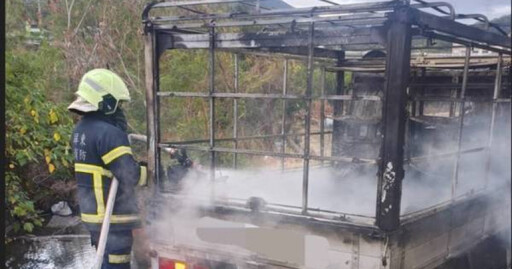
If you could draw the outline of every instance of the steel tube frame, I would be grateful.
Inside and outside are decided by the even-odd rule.
[[[475,97],[466,97],[464,100],[460,98],[448,97],[421,97],[419,96],[414,98],[411,100],[418,101],[428,101],[441,102],[460,103],[464,101],[468,101],[478,103],[478,102],[482,102],[489,103],[494,102],[498,103],[509,102],[512,100],[510,99],[501,98],[493,99],[486,99]],[[472,87],[467,87],[468,90]]]
[[[455,156],[454,168],[453,171],[451,189],[451,195],[452,199],[454,198],[458,182],[460,158],[463,129],[464,116],[465,96],[467,85],[469,64],[471,56],[471,48],[466,46],[465,63],[463,75],[462,86],[460,96],[461,101],[459,107],[459,121],[457,139],[457,153]]]
[[[252,21],[246,23],[255,22],[254,19],[278,13],[286,12],[289,14],[294,14],[293,10],[272,10],[262,13],[258,11],[252,14],[240,14],[236,13],[224,14],[215,14],[211,15],[207,14],[201,14],[201,16],[192,17],[192,16],[184,18],[182,17],[161,17],[153,18],[153,21],[172,21],[195,20],[200,20],[226,18],[235,18],[251,20]],[[409,7],[414,8],[433,8],[445,14],[450,14],[449,18],[452,20],[464,18],[473,18],[475,19],[482,18],[485,23],[488,29],[489,23],[486,17],[480,14],[455,14],[454,7],[445,2],[435,2],[427,3],[422,1],[418,4],[410,4]],[[153,6],[153,8],[170,7],[178,7],[183,8],[184,5],[191,5],[219,3],[229,3],[238,2],[245,3],[244,1],[236,0],[232,0],[228,1],[190,1],[183,4],[179,3],[160,3]],[[360,8],[351,11],[362,13],[372,12],[371,16],[376,16],[374,12],[380,10],[389,10],[393,8],[392,3],[381,2],[376,4],[380,4],[381,8],[375,9],[375,4],[357,4]],[[448,7],[450,11],[449,13],[439,9],[440,6]],[[297,17],[296,19],[298,23],[303,22],[299,20],[307,20],[308,18]],[[301,13],[304,10],[308,13],[314,13],[315,9],[309,9],[309,12],[305,9],[301,9]],[[337,4],[336,8],[342,8],[350,5],[342,5]],[[325,7],[319,12],[326,12]],[[369,14],[365,14],[363,18],[367,18]],[[258,9],[258,2],[255,7]],[[272,24],[271,21],[265,24]],[[370,8],[369,10],[365,10],[365,8]],[[220,26],[224,26],[222,23]]]
[[[463,129],[464,116],[465,112],[464,110],[465,102],[465,94],[467,86],[468,74],[471,57],[471,47],[466,45],[465,59],[460,97],[462,100],[459,105],[459,122],[457,139],[457,152],[455,155],[455,159],[452,178],[451,183],[451,200],[453,204],[456,198],[456,191],[458,182],[459,170],[459,165],[461,153],[461,148]],[[450,253],[450,248],[452,235],[450,232],[448,235],[447,252]],[[450,227],[454,226],[453,225],[453,217],[450,212]]]
[[[385,72],[385,68],[383,67],[376,67],[378,68],[372,67],[327,67],[326,69],[329,71],[344,71],[355,72],[374,73],[381,73]]]
[[[477,42],[487,43],[488,45],[492,45],[509,48],[510,46],[510,38],[487,31],[476,29],[473,27],[456,22],[449,19],[438,17],[432,14],[426,13],[410,7],[408,10],[409,16],[403,19],[421,28],[432,29],[450,35],[459,37],[465,39],[473,40]]]
[[[452,117],[454,117],[455,116],[456,102],[450,102],[449,116]],[[458,87],[453,87],[455,88],[450,89],[450,97],[453,98],[457,98]],[[455,76],[451,78],[453,83],[458,84],[459,80],[459,76]]]
[[[308,53],[307,48],[301,47],[264,47],[257,50],[243,49],[234,49],[229,51],[238,51],[241,53],[263,57],[269,57],[274,58],[281,57],[285,59],[292,59],[304,61],[307,61],[307,55]],[[318,62],[322,61],[327,62],[335,59],[337,54],[340,50],[320,48],[315,48],[315,60]]]
[[[247,149],[240,149],[234,150],[233,148],[217,147],[211,148],[207,146],[199,146],[184,144],[160,143],[159,146],[161,148],[171,148],[186,149],[211,152],[211,151],[225,153],[235,153],[251,155],[276,157],[281,158],[283,157],[290,158],[304,159],[306,155],[302,154],[288,153],[282,154],[278,152],[266,151],[253,150]],[[344,157],[332,156],[331,157],[323,156],[310,155],[308,159],[312,160],[327,161],[337,161],[349,163],[364,164],[376,164],[378,160],[372,159],[368,159]]]
[[[421,100],[418,103],[418,114],[419,116],[423,116],[424,114],[424,108],[425,102]],[[425,87],[420,87],[420,89],[419,89],[421,94],[416,96],[421,98],[425,96],[425,91],[426,91]],[[421,77],[424,78],[426,77],[426,68],[421,68]]]
[[[236,99],[233,99],[233,129],[234,147],[235,151],[238,147],[238,99],[234,98]],[[239,93],[239,55],[235,53],[234,72],[234,87],[235,93]],[[238,154],[234,152],[233,159],[233,165],[234,169],[237,169],[238,165]]]
[[[325,32],[317,31],[322,34],[322,38],[317,38],[317,43],[320,45],[332,46],[330,45],[341,45],[343,49],[358,50],[366,50],[384,47],[379,33],[383,27],[379,24],[375,24],[370,30],[366,28],[358,28],[342,31],[334,31],[327,28]],[[241,37],[237,37],[230,33],[223,33],[218,36],[217,41],[217,47],[223,49],[232,49],[276,47],[282,44],[289,47],[300,46],[307,46],[307,41],[301,39],[301,36],[297,34],[286,34],[270,37],[263,33],[248,35]],[[445,41],[478,48],[484,49],[489,51],[511,55],[512,51],[507,47],[494,47],[497,45],[489,45],[480,41],[468,41],[468,40],[430,30],[424,30],[423,32],[418,31],[417,35],[428,38],[433,38]],[[207,34],[200,33],[192,34],[182,34],[178,32],[172,35],[175,36],[174,41],[168,44],[168,48],[189,48],[191,49],[208,48]],[[414,47],[414,49],[428,49],[428,47]],[[172,26],[161,26],[162,29],[168,29]],[[236,38],[242,42],[235,42]],[[416,27],[412,30],[418,30]]]
[[[485,24],[485,30],[488,30],[490,26],[490,23],[487,17],[488,16],[486,16],[482,14],[457,14],[455,18],[456,19],[474,19],[477,21],[484,22]],[[481,18],[481,20],[477,19],[480,18]]]
[[[243,141],[261,139],[277,138],[281,138],[282,136],[281,134],[274,134],[270,135],[261,135],[247,136],[239,137],[237,138],[238,142]],[[210,139],[197,139],[195,140],[178,141],[166,142],[169,144],[189,144],[208,143]],[[227,138],[220,138],[214,139],[218,142],[222,142],[233,141],[236,139],[234,137],[231,137]],[[283,136],[287,137],[294,137],[303,136],[306,134],[304,133],[294,133],[290,134],[286,134]],[[318,132],[311,132],[311,135],[319,135],[322,133]],[[328,134],[333,132],[328,131],[324,134]]]
[[[468,41],[468,39],[464,39],[456,37],[456,33],[451,33],[451,35],[443,34],[435,30],[434,31],[430,31],[426,30],[428,31],[423,31],[422,35],[425,37],[435,38],[441,40],[466,46],[474,47],[484,49],[489,51],[511,55],[510,46],[504,46],[503,41],[500,41],[500,44],[492,44],[495,46],[501,46],[501,48],[494,47],[488,44],[484,41],[478,40],[474,40]]]
[[[217,35],[216,43],[216,47],[220,49],[252,49],[274,47],[307,47],[307,41],[301,33],[286,33],[269,35],[266,33],[247,33],[243,34],[227,33],[221,33]],[[371,27],[363,27],[344,30],[336,30],[328,29],[324,31],[317,31],[317,45],[330,46],[341,45],[343,49],[360,50],[365,50],[384,47],[382,35],[384,27],[379,24]],[[494,47],[500,45],[488,45],[480,41],[470,41],[449,35],[427,30],[421,31],[416,28],[412,28],[418,35],[429,38],[433,38],[469,46],[480,48],[491,51],[511,55],[511,50],[507,47]],[[207,49],[209,45],[208,40],[208,34],[200,33],[190,34],[176,33],[172,33],[173,39],[166,43],[167,49],[176,48],[201,49]]]
[[[382,11],[391,10],[403,5],[394,1],[384,1],[384,2],[349,4],[337,6],[330,6],[307,8],[281,9],[276,9],[267,11],[263,11],[260,13],[231,13],[213,14],[190,16],[184,17],[178,16],[156,17],[150,19],[155,23],[163,22],[182,21],[204,20],[235,19],[239,19],[252,20],[262,18],[289,16],[308,16],[308,18],[315,18],[314,15],[321,14],[335,14],[358,13],[366,13],[370,11]],[[158,8],[158,4],[151,8]],[[146,20],[150,17],[146,15]]]
[[[448,17],[452,20],[455,20],[456,16],[454,7],[450,4],[446,2],[431,2],[427,3],[423,2],[418,3],[420,4],[412,4],[409,6],[414,8],[416,7],[420,7],[429,8],[427,7],[437,8],[442,7],[440,6],[447,7],[450,11],[450,17]]]
[[[392,1],[386,2],[359,4],[345,5],[325,7],[290,9],[286,10],[271,10],[258,13],[246,14],[238,13],[216,14],[204,14],[196,16],[180,17],[167,17],[149,18],[148,13],[151,8],[159,7],[163,4],[150,5],[143,11],[143,20],[152,22],[155,27],[165,29],[172,29],[171,25],[163,26],[159,26],[159,22],[197,20],[204,21],[226,19],[235,20],[239,19],[252,20],[253,23],[255,19],[280,16],[288,16],[293,15],[298,16],[297,20],[303,20],[302,16],[307,15],[311,17],[316,14],[320,14],[359,13],[363,13],[380,10],[380,11],[391,10],[398,7],[407,8],[410,15],[403,19],[412,23],[423,29],[431,29],[445,33],[449,35],[463,37],[459,40],[468,39],[487,44],[503,47],[510,48],[510,38],[472,27],[451,20],[426,13],[414,8],[415,6]],[[240,21],[238,24],[247,24],[247,21]],[[327,18],[318,17],[317,20],[324,20]],[[234,26],[238,26],[237,22],[231,22]],[[363,19],[367,16],[359,16]],[[272,23],[268,19],[267,24]],[[327,20],[333,20],[333,17]],[[265,20],[260,23],[265,23]],[[441,4],[446,5],[446,3]]]
[[[484,188],[486,191],[489,187],[489,182],[491,163],[491,156],[492,148],[494,140],[494,131],[496,120],[496,116],[498,103],[496,101],[499,97],[501,89],[502,79],[502,54],[499,54],[496,69],[495,85],[493,95],[493,101],[491,109],[491,120],[488,132],[488,136],[485,169],[485,173]],[[488,224],[487,223],[487,219],[489,214],[487,212],[484,216],[484,225]],[[485,232],[485,225],[484,230]]]
[[[495,85],[493,95],[493,101],[491,111],[491,119],[488,133],[487,150],[486,154],[485,179],[485,187],[487,188],[488,183],[489,179],[489,175],[491,164],[491,150],[493,145],[494,137],[494,131],[496,119],[497,108],[498,104],[497,101],[499,97],[501,89],[502,79],[502,54],[498,54],[498,61],[496,69]]]
[[[340,121],[333,120],[333,124],[331,150],[331,156],[339,156],[342,154],[342,150],[337,143],[333,141],[341,141],[343,134],[343,123]],[[342,70],[337,70],[336,73],[336,95],[350,97],[352,100],[352,95],[345,95],[344,76],[345,72]],[[333,117],[339,117],[343,116],[344,103],[339,101],[333,103]],[[345,52],[341,51],[338,56],[336,66],[342,66],[345,60]],[[335,165],[335,162],[330,165]]]
[[[281,101],[283,102],[282,107],[283,114],[281,124],[281,140],[282,138],[281,153],[285,154],[286,150],[286,138],[287,136],[285,135],[286,129],[285,131],[286,123],[286,117],[287,103],[285,98]],[[288,59],[284,60],[283,81],[283,96],[287,96],[288,86]],[[281,160],[281,169],[284,170],[285,166],[285,160],[284,156]]]
[[[325,153],[325,133],[324,135],[325,127],[325,99],[321,99],[320,111],[320,156],[324,157]],[[326,71],[322,66],[320,76],[320,81],[321,97],[325,97],[326,79]],[[324,165],[324,161],[322,161],[321,164]]]
[[[385,22],[386,18],[381,15],[378,16],[374,15],[369,17],[351,16],[325,17],[311,18],[294,17],[288,18],[265,19],[230,22],[220,22],[216,23],[216,27],[235,27],[268,25],[297,24],[308,24],[312,22],[319,23],[325,23],[332,27],[333,26],[364,25],[381,25]],[[208,26],[209,23],[199,22],[197,23],[175,24],[162,24],[154,26],[157,29],[190,29],[203,28]]]
[[[505,35],[507,35],[507,33],[497,25],[493,23],[490,23],[487,17],[481,14],[456,14],[455,20],[456,19],[460,19],[471,18],[475,20],[480,22],[484,22],[486,25],[486,29],[487,29],[491,26],[493,27],[501,33]],[[451,14],[437,7],[433,7],[433,9],[443,14]],[[415,0],[415,1],[421,3],[426,4],[428,3],[422,0]]]
[[[164,2],[158,3],[152,7],[155,8],[166,8],[173,7],[192,6],[196,5],[213,4],[218,4],[235,3],[242,2],[246,0],[200,0],[192,1],[188,0],[186,1],[182,1]]]
[[[215,100],[213,95],[215,91],[215,27],[211,27],[209,33],[210,37],[209,60],[209,124],[209,146],[212,150],[215,146]],[[215,180],[215,151],[210,150],[210,162],[209,175],[212,182]],[[212,184],[211,192],[211,199],[214,199],[215,195],[215,184]]]
[[[262,31],[257,33],[218,33],[216,37],[215,47],[223,49],[250,49],[266,47],[308,47],[308,41],[302,32],[268,33]],[[382,34],[384,30],[384,26],[375,26],[371,27],[364,27],[342,30],[338,29],[315,32],[315,38],[317,46],[321,45],[326,46],[331,46],[357,44],[381,44],[383,40]],[[209,34],[178,34],[172,33],[172,38],[165,42],[167,49],[179,48],[196,49],[207,49],[209,46]]]
[[[146,108],[147,130],[148,144],[147,142],[148,158],[148,173],[150,180],[148,180],[153,189],[153,192],[156,192],[158,188],[154,187],[152,183],[156,181],[156,186],[159,186],[159,178],[158,174],[159,166],[159,151],[158,147],[159,141],[157,136],[158,130],[158,116],[156,99],[158,98],[157,94],[157,85],[156,85],[158,78],[157,74],[158,72],[158,60],[155,55],[155,39],[154,32],[149,32],[144,35],[145,68],[146,78]]]
[[[288,94],[284,95],[280,94],[271,94],[249,93],[226,93],[216,92],[211,94],[207,93],[193,92],[159,92],[157,96],[164,97],[197,97],[208,98],[212,97],[217,98],[236,98],[259,99],[277,99],[300,100],[328,100],[351,101],[355,100],[376,101],[381,101],[381,98],[377,96],[364,96],[342,95],[312,96],[292,94]]]
[[[303,166],[303,179],[302,200],[302,214],[307,214],[308,200],[309,173],[310,149],[310,141],[311,119],[311,114],[312,100],[311,100],[313,80],[313,66],[314,48],[315,44],[314,35],[315,23],[311,21],[309,32],[309,48],[307,66],[307,80],[306,97],[308,98],[306,101],[306,107],[307,113],[305,121],[304,153]]]
[[[414,83],[409,86],[412,87],[416,87],[437,88],[445,88],[460,89],[462,86],[458,83],[454,82],[454,83]],[[466,85],[468,89],[483,88],[493,88],[494,90],[494,83],[471,83],[470,85]],[[455,97],[451,97],[455,99],[457,98]]]
[[[482,151],[486,149],[485,147],[475,147],[477,148],[473,148],[457,151],[440,153],[436,154],[431,154],[423,156],[417,156],[404,159],[404,161],[409,162],[425,161],[433,158],[437,158],[450,157],[455,155],[459,153],[461,154],[465,154],[478,152]]]

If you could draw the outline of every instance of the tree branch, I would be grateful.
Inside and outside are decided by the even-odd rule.
[[[74,30],[74,35],[76,35],[86,15],[92,2],[92,0],[89,0],[89,1],[86,7],[80,20],[78,24]]]

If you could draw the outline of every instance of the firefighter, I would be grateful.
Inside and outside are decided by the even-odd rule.
[[[78,195],[82,221],[90,232],[92,246],[97,247],[111,181],[114,176],[119,180],[119,186],[114,205],[102,268],[130,268],[130,257],[133,241],[132,232],[140,227],[140,223],[135,194],[135,186],[145,186],[147,182],[146,166],[138,164],[133,157],[127,134],[127,122],[121,107],[123,102],[130,101],[130,94],[123,80],[113,72],[105,69],[95,69],[86,73],[81,80],[76,94],[78,98],[67,108],[72,112],[79,114],[81,118],[74,128],[71,139],[75,163],[75,175],[77,182]]]

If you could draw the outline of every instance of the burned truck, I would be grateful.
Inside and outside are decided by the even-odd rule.
[[[198,0],[190,1],[157,2],[147,5],[142,15],[145,47],[148,173],[153,182],[145,216],[153,251],[152,268],[481,268],[510,268],[510,91],[511,38],[498,27],[479,14],[457,14],[449,2],[391,1],[341,5],[325,0],[322,6],[311,8],[278,7],[274,1]],[[187,128],[192,120],[201,119],[204,127],[190,132],[191,137],[179,137],[173,128]],[[185,100],[199,112],[184,117],[176,111]],[[194,59],[202,57],[204,64],[187,67],[185,53],[192,53]],[[169,149],[179,150],[180,162],[172,167]],[[178,82],[186,79],[197,82],[193,88],[172,88],[186,84]],[[260,82],[277,74],[283,78],[271,85]],[[460,23],[463,18],[478,21],[478,26]]]

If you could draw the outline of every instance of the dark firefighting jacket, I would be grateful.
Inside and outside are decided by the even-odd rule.
[[[78,195],[82,221],[90,231],[99,231],[103,221],[109,189],[113,176],[119,181],[119,185],[111,219],[110,230],[115,231],[133,229],[140,226],[135,191],[136,185],[145,185],[147,175],[145,166],[141,166],[134,160],[128,138],[127,133],[116,125],[112,118],[96,112],[84,115],[75,127],[72,136],[72,144],[75,162],[75,176],[77,180]]]

